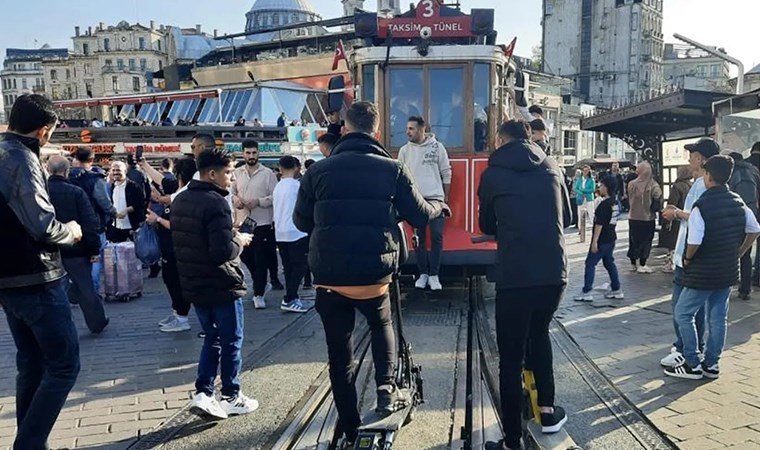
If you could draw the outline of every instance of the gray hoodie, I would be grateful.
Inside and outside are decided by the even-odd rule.
[[[420,144],[409,142],[400,149],[398,159],[409,168],[415,185],[424,198],[430,200],[444,200],[445,195],[443,185],[451,183],[452,171],[447,152],[443,144],[437,141],[434,134],[427,134],[424,142]]]

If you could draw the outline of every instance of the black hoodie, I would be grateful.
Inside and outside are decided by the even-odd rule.
[[[538,147],[526,140],[515,140],[499,148],[490,156],[488,169],[482,175],[478,193],[480,201],[479,222],[481,230],[487,234],[496,235],[498,243],[498,259],[496,277],[497,288],[509,289],[544,286],[555,286],[567,283],[567,261],[563,231],[571,216],[569,199],[560,167]]]
[[[302,178],[293,217],[296,228],[311,235],[309,250],[309,266],[314,275],[314,284],[333,286],[361,286],[388,283],[398,263],[399,239],[398,220],[405,220],[416,228],[425,227],[430,218],[440,216],[441,210],[425,201],[413,185],[407,168],[395,159],[371,136],[361,133],[350,133],[341,138],[332,151],[331,156],[314,164]]]

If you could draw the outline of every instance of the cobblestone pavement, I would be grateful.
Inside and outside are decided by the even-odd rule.
[[[616,257],[626,297],[616,308],[594,308],[587,304],[576,304],[571,298],[583,288],[583,266],[588,244],[579,244],[577,235],[570,237],[571,282],[557,316],[580,346],[611,381],[664,433],[683,450],[707,450],[721,448],[760,449],[760,293],[755,293],[751,301],[745,302],[731,297],[727,343],[722,357],[720,379],[713,381],[678,380],[664,376],[658,361],[668,353],[674,339],[671,306],[672,277],[659,271],[664,253],[656,248],[651,266],[658,269],[655,274],[645,275],[630,272],[625,252],[627,248],[627,222],[620,222]],[[601,263],[597,269],[596,285],[610,281]],[[603,291],[595,291],[595,295],[603,295]]]
[[[103,450],[124,449],[185,406],[191,397],[202,340],[197,337],[200,327],[193,313],[190,322],[193,328],[190,332],[168,334],[158,331],[157,322],[170,313],[170,302],[160,279],[145,280],[145,296],[129,303],[107,303],[106,308],[111,320],[109,327],[99,336],[92,336],[85,326],[81,312],[75,306],[73,313],[80,335],[81,373],[50,437],[51,448],[83,448]],[[5,449],[12,445],[15,431],[15,348],[3,313],[0,308],[0,366],[4,368],[0,373],[0,448]],[[249,354],[300,315],[281,312],[276,306],[281,293],[269,292],[270,309],[255,311],[247,301],[243,355]]]

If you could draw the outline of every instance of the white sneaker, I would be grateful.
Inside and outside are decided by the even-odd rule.
[[[681,353],[672,349],[673,351],[667,356],[660,361],[661,366],[666,367],[675,367],[685,363],[685,359]]]
[[[646,266],[640,266],[637,271],[638,273],[643,274],[650,274],[654,272],[653,269],[648,266],[644,265]]]
[[[180,318],[175,318],[175,320],[168,324],[160,328],[161,332],[169,333],[187,331],[191,329],[191,327],[187,318],[182,319]]]
[[[435,275],[436,276],[430,276],[428,282],[429,288],[430,286],[431,291],[438,291],[442,290],[442,286],[439,279],[439,276]]]
[[[591,291],[586,293],[581,292],[581,293],[573,298],[574,301],[579,302],[591,302],[595,299]]]
[[[258,409],[259,405],[257,400],[248,398],[244,394],[240,393],[235,397],[226,399],[224,397],[220,403],[221,407],[228,416],[248,414]]]
[[[308,312],[310,308],[305,306],[301,300],[302,299],[296,299],[288,303],[283,300],[280,307],[282,311],[298,313],[304,313]]]
[[[639,272],[639,266],[635,264],[634,264],[630,266],[630,271],[633,272]]]
[[[609,299],[605,296],[604,298],[594,298],[592,301],[592,307],[597,308],[612,307],[612,304]]]
[[[418,289],[426,289],[428,285],[429,280],[429,276],[426,274],[421,274],[415,284],[415,288]]]
[[[214,396],[209,396],[203,393],[196,394],[191,403],[190,411],[194,414],[201,416],[210,416],[221,419],[225,419],[229,416],[227,413],[216,399]]]
[[[623,291],[619,289],[615,291],[610,290],[606,293],[604,297],[607,299],[614,299],[621,300],[625,298]]]
[[[158,322],[158,327],[163,327],[170,324],[171,323],[176,320],[177,316],[173,313],[165,318]]]
[[[254,296],[253,299],[254,308],[257,309],[265,309],[267,305],[265,300],[263,296]]]

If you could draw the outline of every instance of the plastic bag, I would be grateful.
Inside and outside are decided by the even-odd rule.
[[[151,225],[146,222],[144,222],[140,227],[135,234],[134,242],[135,246],[135,252],[138,259],[143,263],[147,265],[152,265],[158,262],[161,257],[161,253],[157,234]]]

